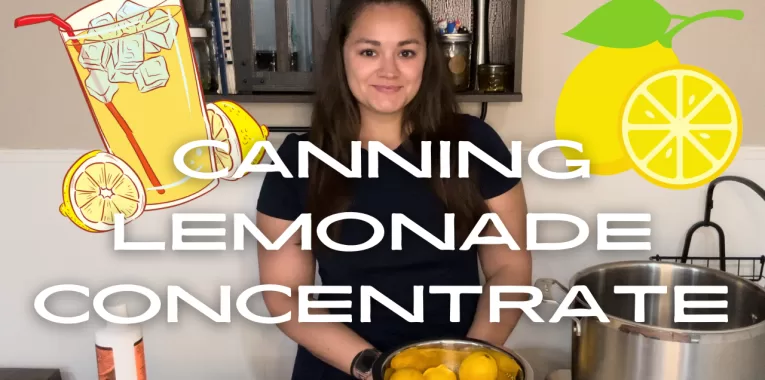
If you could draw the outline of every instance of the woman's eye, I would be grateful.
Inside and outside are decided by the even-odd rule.
[[[410,50],[406,50],[401,52],[402,56],[403,56],[406,58],[410,58],[415,56],[416,54],[414,51]]]
[[[361,50],[361,55],[369,57],[374,56],[375,52],[372,50],[367,49],[362,51]]]

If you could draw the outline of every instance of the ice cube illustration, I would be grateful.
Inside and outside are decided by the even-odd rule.
[[[150,28],[145,31],[146,39],[153,44],[164,49],[170,49],[174,43],[178,29],[178,24],[168,13],[157,9],[147,22],[152,25],[159,24]]]
[[[121,6],[116,15],[120,25],[125,34],[133,34],[139,31],[139,27],[145,25],[150,16],[147,8],[128,0]]]
[[[120,36],[124,33],[121,28],[116,22],[115,18],[109,13],[105,13],[93,19],[89,22],[88,27],[92,30],[88,32],[88,40],[111,40]]]
[[[148,8],[129,0],[126,0],[117,12],[116,15],[118,20],[123,20],[139,14],[140,13],[148,11]],[[148,12],[147,15],[148,18]]]
[[[122,37],[116,41],[116,46],[112,56],[116,70],[121,71],[129,70],[131,72],[137,68],[144,60],[144,37],[140,34],[135,34]]]
[[[145,34],[143,34],[144,38],[144,45],[145,53],[150,54],[159,53],[162,49],[158,46],[149,41],[145,38]]]
[[[113,83],[134,83],[135,81],[133,73],[136,70],[130,69],[117,70],[115,62],[112,58],[107,65],[107,69],[106,71],[108,75],[108,80]]]
[[[144,62],[135,70],[134,75],[136,83],[140,92],[145,93],[166,85],[169,79],[169,73],[167,68],[167,64],[163,56],[158,56],[149,59]]]
[[[119,87],[118,84],[112,83],[109,81],[107,73],[105,71],[97,70],[91,70],[85,82],[86,87],[89,94],[103,103],[107,103],[111,102]]]
[[[82,45],[82,49],[79,56],[79,62],[82,66],[84,68],[92,70],[106,70],[109,62],[111,59],[111,46],[105,42],[89,42]]]

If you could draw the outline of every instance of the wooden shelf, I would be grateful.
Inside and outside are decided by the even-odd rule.
[[[240,104],[247,103],[313,103],[314,99],[314,94],[310,93],[285,93],[278,92],[274,93],[240,94],[224,96],[217,94],[205,94],[206,101],[211,102],[222,100],[230,100]],[[522,93],[485,93],[484,92],[468,92],[458,93],[457,100],[462,103],[471,102],[522,102]]]

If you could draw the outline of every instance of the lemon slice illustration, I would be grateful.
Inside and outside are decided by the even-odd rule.
[[[104,232],[114,229],[114,214],[124,214],[125,224],[137,218],[143,213],[146,203],[146,196],[145,191],[136,173],[123,161],[114,155],[96,150],[83,155],[70,167],[63,181],[63,202],[59,208],[60,213],[67,217],[76,225],[84,230],[91,232]]]
[[[229,147],[228,151],[216,148],[214,149],[216,170],[227,169],[229,173],[222,179],[231,180],[240,165],[250,152],[254,144],[259,141],[268,140],[269,132],[267,127],[258,123],[249,113],[236,103],[229,101],[220,101],[207,104],[207,115],[212,131],[213,139],[226,143]],[[262,160],[265,150],[261,149],[251,164],[257,164]]]
[[[743,126],[739,105],[730,89],[719,79],[705,70],[687,65],[675,65],[652,75],[637,86],[625,104],[622,116],[622,139],[627,153],[636,171],[647,180],[659,186],[674,189],[684,189],[696,187],[709,182],[725,171],[733,160],[740,146]]]

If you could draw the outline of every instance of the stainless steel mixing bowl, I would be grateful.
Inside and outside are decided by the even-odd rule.
[[[465,356],[473,352],[480,351],[492,351],[515,361],[520,369],[515,379],[503,378],[499,378],[496,380],[533,380],[533,372],[529,363],[519,355],[511,350],[495,346],[482,341],[470,339],[443,339],[441,340],[430,340],[417,342],[400,347],[390,352],[385,353],[378,359],[373,368],[373,380],[384,380],[384,376],[386,369],[390,368],[391,362],[396,355],[410,348],[417,348],[422,349],[435,348],[453,351],[464,352]],[[458,373],[461,355],[446,355],[443,364],[456,373]]]

